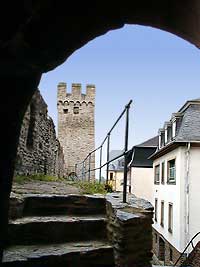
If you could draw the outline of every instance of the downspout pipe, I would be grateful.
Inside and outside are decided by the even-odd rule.
[[[189,243],[190,239],[190,230],[189,226],[190,212],[190,181],[189,177],[190,173],[190,155],[191,143],[189,142],[187,143],[186,158],[186,167],[185,184],[185,245],[187,245]],[[187,255],[189,254],[189,250],[186,251]]]

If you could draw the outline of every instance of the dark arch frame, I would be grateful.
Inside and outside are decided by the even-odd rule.
[[[22,119],[27,106],[39,83],[42,73],[46,72],[53,69],[61,64],[75,51],[94,38],[104,34],[110,30],[121,28],[126,24],[137,24],[155,27],[173,33],[195,45],[200,48],[200,0],[167,0],[163,1],[157,0],[127,0],[117,2],[113,0],[107,1],[81,1],[77,7],[77,2],[73,2],[66,8],[66,1],[40,0],[35,1],[14,1],[10,9],[10,3],[6,6],[1,8],[1,14],[0,19],[1,23],[0,70],[1,95],[2,94],[0,109],[2,129],[0,160],[0,263],[3,249],[6,243],[9,201],[9,197],[11,189],[15,158]],[[5,28],[5,20],[7,24]]]

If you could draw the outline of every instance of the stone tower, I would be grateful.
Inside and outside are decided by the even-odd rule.
[[[82,162],[91,151],[95,149],[95,134],[94,123],[95,101],[95,85],[86,85],[86,94],[83,94],[81,90],[81,84],[77,83],[73,83],[71,93],[67,93],[66,83],[58,83],[57,94],[58,122],[58,138],[60,142],[63,149],[64,154],[66,174],[69,175],[74,172],[81,178],[83,167],[79,163],[75,171],[75,164]],[[94,153],[90,159],[91,165],[91,169],[94,169],[95,165],[95,158]],[[94,180],[94,172],[91,172],[90,178]],[[86,163],[85,169],[88,169],[89,157]],[[89,176],[88,174],[83,178],[87,179]]]

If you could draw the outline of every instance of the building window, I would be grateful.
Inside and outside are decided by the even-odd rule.
[[[161,175],[161,183],[164,184],[165,180],[165,162],[162,162],[161,168],[162,166]]]
[[[170,125],[167,129],[167,142],[170,142],[172,139],[172,128]]]
[[[74,107],[74,114],[79,114],[79,107]]]
[[[110,181],[114,180],[113,179],[113,173],[110,173]]]
[[[174,121],[172,125],[172,137],[173,139],[176,135],[176,121]]]
[[[154,180],[155,184],[159,184],[160,180],[160,164],[159,164],[155,166],[155,176]]]
[[[64,114],[67,114],[68,113],[68,109],[63,109]]]
[[[171,234],[172,233],[173,227],[173,204],[171,203],[169,203],[168,214],[168,230]]]
[[[161,201],[161,217],[160,224],[163,228],[164,226],[164,201]]]
[[[174,184],[176,181],[176,172],[175,159],[171,159],[173,160],[168,161],[168,183],[171,184],[169,183]]]
[[[161,134],[161,146],[162,148],[165,144],[165,134],[164,130]]]
[[[173,251],[170,247],[169,249],[169,259],[172,263],[173,261]]]
[[[158,204],[158,200],[156,197],[155,201],[155,205],[154,216],[155,221],[157,222],[157,216]]]
[[[155,243],[157,243],[158,239],[156,232],[155,235]]]

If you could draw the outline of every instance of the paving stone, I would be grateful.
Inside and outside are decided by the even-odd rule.
[[[32,266],[36,267],[43,266],[72,266],[76,267],[91,266],[105,266],[114,267],[113,258],[113,249],[108,243],[99,241],[87,241],[83,242],[76,242],[57,244],[34,246],[15,246],[8,248],[4,251],[3,266],[7,267],[26,266]],[[73,263],[74,260],[74,265],[67,265],[65,264]],[[76,264],[80,265],[75,265],[75,260],[77,260]]]
[[[52,243],[54,242],[59,243],[65,242],[87,240],[102,239],[106,239],[106,218],[102,216],[93,215],[95,216],[63,216],[48,216],[40,217],[42,216],[32,217],[25,217],[15,220],[10,220],[8,229],[9,243],[11,245],[20,245],[22,244],[27,245],[31,244]]]

